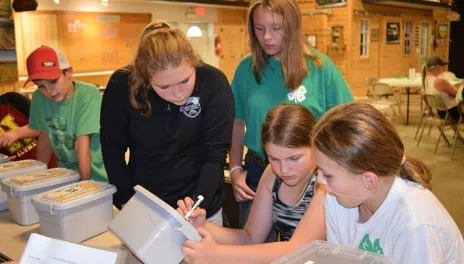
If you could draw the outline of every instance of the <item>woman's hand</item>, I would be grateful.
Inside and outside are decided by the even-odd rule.
[[[256,194],[246,183],[247,171],[235,170],[234,172],[233,170],[233,175],[230,175],[230,177],[235,198],[237,202],[243,202],[249,200],[253,200]]]
[[[206,212],[204,209],[200,209],[200,207],[197,207],[191,214],[188,220],[188,222],[192,224],[196,228],[204,225],[206,221]],[[194,204],[194,201],[189,197],[187,197],[183,200],[178,200],[177,205],[178,205],[177,212],[184,218],[187,213],[187,212],[191,210]]]
[[[191,240],[186,240],[182,248],[182,253],[187,256],[189,261],[193,264],[215,264],[224,262],[219,259],[219,255],[218,246],[216,242],[210,233],[206,229],[202,228],[197,229],[202,238],[202,242],[198,242]]]

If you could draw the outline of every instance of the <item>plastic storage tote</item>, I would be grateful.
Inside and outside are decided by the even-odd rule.
[[[346,264],[394,264],[391,258],[359,249],[340,245],[330,244],[324,241],[314,241],[301,247],[288,256],[285,256],[271,263],[272,264],[321,264],[319,263],[328,264],[337,264],[341,263]]]
[[[2,189],[7,194],[10,217],[16,222],[22,225],[31,225],[39,222],[38,214],[31,202],[32,196],[38,194],[78,181],[80,176],[77,172],[68,169],[60,168],[55,168],[22,176],[7,178],[2,181]]]
[[[7,163],[9,160],[7,155],[1,154],[0,155],[0,164]]]
[[[65,240],[76,243],[81,242],[104,232],[108,230],[107,226],[112,221],[113,195],[116,191],[116,187],[108,183],[92,181],[82,181],[51,190],[47,192],[33,196],[32,202],[38,212],[41,232],[44,236]]]
[[[7,178],[42,171],[47,169],[47,165],[41,162],[33,160],[24,160],[20,161],[11,162],[0,164],[0,181]],[[0,211],[7,210],[8,208],[8,201],[7,194],[0,189]]]
[[[190,240],[201,241],[201,237],[193,226],[184,219],[177,211],[153,194],[142,187],[138,185],[134,188],[136,193],[129,201],[110,224],[109,229],[141,260],[145,263],[179,264],[185,256],[180,251],[185,240]]]

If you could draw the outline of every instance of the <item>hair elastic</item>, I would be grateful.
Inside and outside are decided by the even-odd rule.
[[[401,161],[401,165],[403,165],[404,164],[406,160],[406,156],[404,154]]]

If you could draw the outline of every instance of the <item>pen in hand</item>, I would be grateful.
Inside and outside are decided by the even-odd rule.
[[[188,211],[184,218],[186,219],[184,220],[189,220],[189,218],[194,210],[195,210],[204,199],[205,198],[201,195],[199,195],[198,198],[197,202],[194,205],[190,211]]]

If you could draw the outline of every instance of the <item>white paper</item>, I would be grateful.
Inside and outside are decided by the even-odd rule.
[[[117,253],[108,251],[101,250],[50,238],[36,234],[31,234],[20,261],[19,264],[93,264],[91,263],[100,264],[115,264],[117,259]]]

